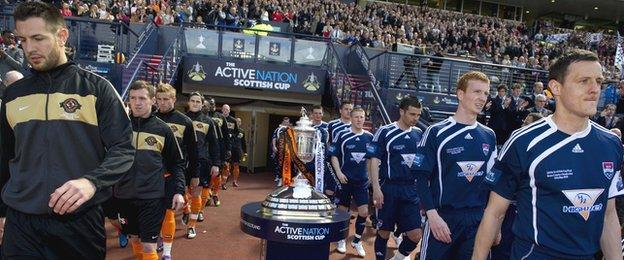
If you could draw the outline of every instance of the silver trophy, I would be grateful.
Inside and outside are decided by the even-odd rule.
[[[295,217],[324,217],[332,215],[336,207],[324,194],[315,190],[300,171],[293,179],[291,186],[283,186],[278,188],[268,195],[262,205],[262,210],[263,214],[280,216]],[[296,142],[297,152],[296,156],[304,163],[308,163],[314,160],[315,155],[316,135],[316,129],[312,127],[313,123],[308,117],[304,108],[301,109],[301,117],[294,129]],[[286,164],[292,162],[282,162]]]

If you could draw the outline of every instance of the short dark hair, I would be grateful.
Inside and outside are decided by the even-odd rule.
[[[399,107],[402,110],[406,110],[411,106],[417,108],[422,108],[422,106],[418,98],[414,96],[408,95],[407,95],[403,97],[400,102]]]
[[[137,80],[131,83],[130,90],[135,90],[146,89],[148,93],[148,97],[153,98],[155,95],[155,90],[153,86],[149,83],[146,81],[141,80]]]
[[[593,52],[585,50],[577,49],[573,50],[565,53],[560,57],[556,59],[549,69],[549,80],[555,80],[561,83],[563,83],[568,71],[567,71],[569,66],[574,63],[582,61],[599,62],[598,56]]]
[[[314,105],[312,108],[312,110],[318,109],[323,110],[323,107],[320,105]]]
[[[353,102],[349,101],[343,101],[340,106],[340,109],[344,108],[344,106],[349,105],[353,105]]]
[[[14,22],[25,21],[30,18],[37,17],[42,18],[44,21],[48,30],[52,32],[57,32],[55,31],[62,27],[66,27],[65,21],[63,17],[60,13],[58,9],[51,5],[46,3],[40,2],[26,2],[17,6],[13,14]]]
[[[190,92],[189,98],[190,100],[190,97],[197,96],[199,96],[202,102],[204,101],[204,97],[201,93],[197,92],[192,92],[191,94]]]
[[[506,91],[508,90],[507,86],[505,84],[501,84],[497,87],[497,91],[500,91],[502,89]]]

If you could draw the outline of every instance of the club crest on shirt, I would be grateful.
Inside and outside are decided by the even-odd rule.
[[[486,155],[487,156],[488,152],[489,154],[490,148],[489,144],[485,143],[483,143],[482,146],[482,150],[485,156]]]
[[[366,153],[358,152],[352,152],[351,154],[352,158],[355,162],[359,164],[362,160],[363,162],[364,157]]]
[[[144,142],[150,146],[154,146],[157,142],[156,138],[152,136],[148,136],[144,141],[146,141]]]
[[[411,153],[409,154],[401,154],[403,160],[401,164],[407,165],[409,169],[410,168],[411,168],[413,163],[416,156],[416,154]]]
[[[614,172],[614,163],[612,162],[602,162],[602,165],[603,173],[607,179],[611,180],[613,178]]]
[[[461,161],[456,163],[461,167],[461,172],[458,173],[458,177],[464,177],[470,182],[472,181],[474,177],[478,176],[482,176],[485,172],[479,170],[484,163],[484,161]]]
[[[586,222],[590,216],[590,213],[594,211],[601,211],[603,207],[602,203],[595,205],[594,204],[601,194],[603,193],[604,189],[580,189],[576,190],[562,190],[563,193],[574,206],[563,206],[562,211],[565,213],[579,213]]]
[[[77,111],[75,110],[81,109],[82,106],[76,99],[72,98],[67,98],[67,99],[60,103],[60,107],[67,113],[74,113]]]

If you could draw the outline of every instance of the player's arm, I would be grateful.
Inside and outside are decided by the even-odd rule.
[[[218,175],[219,171],[219,167],[221,164],[221,155],[218,132],[220,130],[216,127],[216,123],[210,118],[206,116],[209,129],[205,137],[208,145],[209,153],[209,161],[210,159],[209,165],[211,165],[211,175],[214,176]]]
[[[616,260],[622,259],[621,244],[621,228],[616,211],[615,198],[612,198],[608,200],[606,212],[605,213],[603,229],[600,241],[601,247],[605,260]]]
[[[603,230],[600,241],[602,251],[606,260],[617,259],[622,259],[621,244],[620,245],[621,235],[621,227],[617,215],[615,198],[624,194],[624,190],[621,185],[622,179],[621,171],[616,171],[611,181],[611,184],[609,188],[607,208],[606,208],[604,220]],[[622,158],[622,150],[618,148],[618,157]],[[618,142],[617,147],[621,148]]]
[[[490,192],[489,200],[477,232],[472,259],[475,260],[487,260],[490,253],[490,248],[494,243],[498,234],[500,233],[501,226],[510,203],[510,201],[495,192]]]
[[[0,111],[0,190],[3,190],[4,186],[8,181],[10,176],[9,169],[9,161],[14,158],[15,140],[14,133],[7,120],[6,116],[6,107],[5,102],[1,102]],[[0,218],[4,218],[6,215],[7,207],[5,203],[0,198]]]
[[[165,142],[162,153],[163,158],[165,167],[167,171],[173,175],[175,182],[175,194],[183,195],[185,192],[185,183],[184,166],[185,162],[182,154],[181,149],[172,131],[165,131]]]
[[[367,146],[366,158],[369,159],[369,174],[372,188],[373,192],[373,203],[376,208],[380,209],[383,207],[384,199],[383,192],[381,191],[381,187],[379,177],[379,166],[381,162],[379,158],[383,158],[386,153],[385,146],[385,132],[382,128],[375,133],[372,141]]]
[[[242,152],[245,154],[247,154],[247,147],[245,135],[242,131],[240,132],[241,136],[241,144]]]
[[[451,243],[451,233],[447,224],[438,213],[436,204],[434,202],[431,190],[430,181],[433,175],[434,169],[434,164],[437,157],[436,151],[438,145],[436,140],[437,132],[435,129],[430,127],[423,136],[423,139],[419,142],[415,159],[415,167],[412,172],[416,175],[417,191],[419,196],[427,217],[427,222],[435,239],[445,243]]]
[[[119,181],[132,165],[134,160],[135,149],[132,145],[132,129],[130,121],[122,102],[119,96],[112,85],[107,82],[100,82],[98,88],[99,92],[97,98],[96,107],[99,130],[102,141],[106,148],[106,153],[103,159],[99,165],[84,176],[87,179],[95,186],[96,190],[112,186]]]
[[[192,121],[187,120],[185,130],[183,134],[183,141],[185,144],[188,160],[188,168],[189,174],[191,178],[199,178],[199,160],[197,142],[197,137]]]
[[[221,119],[223,122],[221,126],[221,130],[223,141],[223,148],[222,153],[225,153],[225,158],[229,158],[231,155],[232,138],[230,134],[230,131],[227,125],[228,121],[226,120],[228,119],[221,115]]]

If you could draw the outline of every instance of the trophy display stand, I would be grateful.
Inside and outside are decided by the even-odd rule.
[[[292,259],[301,260],[321,260],[329,258],[330,243],[345,239],[348,235],[350,214],[346,211],[336,210],[336,207],[329,198],[312,187],[307,179],[300,172],[293,180],[293,184],[280,187],[269,194],[263,202],[254,202],[244,205],[241,209],[240,227],[243,232],[252,236],[263,239],[263,259],[272,260]],[[314,157],[316,131],[302,108],[302,116],[294,130],[296,138],[296,157],[306,163],[311,162]]]

